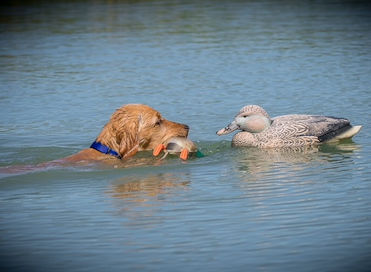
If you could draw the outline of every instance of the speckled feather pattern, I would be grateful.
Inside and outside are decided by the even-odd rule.
[[[263,148],[286,147],[295,147],[316,145],[323,141],[329,140],[330,138],[351,127],[348,119],[332,117],[327,116],[309,115],[301,115],[296,114],[292,115],[279,116],[271,119],[271,126],[259,133],[252,133],[245,131],[238,132],[233,138],[232,143],[235,146],[253,146]],[[242,108],[238,115],[245,114],[250,114],[261,115],[269,118],[269,116],[265,110],[258,106],[254,105],[250,105]]]

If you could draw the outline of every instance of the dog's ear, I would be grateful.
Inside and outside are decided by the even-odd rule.
[[[101,133],[98,137],[97,140],[108,146],[112,149],[118,152],[123,159],[130,157],[136,154],[138,150],[139,146],[139,140],[138,136],[139,128],[139,120],[138,115],[132,114],[123,107],[117,110],[112,114],[110,121],[106,124]]]
[[[125,112],[122,114],[118,114],[117,118],[113,121],[114,129],[116,133],[116,142],[118,146],[118,151],[123,159],[130,157],[134,155],[138,152],[139,144],[139,120],[138,116],[133,116]]]
[[[138,152],[139,147],[138,130],[139,126],[138,121],[137,119],[132,118],[128,120],[125,120],[125,124],[117,131],[116,138],[116,143],[117,141],[119,147],[118,151],[123,159],[133,156]]]

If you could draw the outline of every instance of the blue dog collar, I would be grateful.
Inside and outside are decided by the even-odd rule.
[[[90,148],[92,148],[102,153],[111,155],[117,157],[119,159],[121,159],[121,157],[117,151],[111,149],[107,146],[100,143],[100,142],[95,141],[91,144]]]

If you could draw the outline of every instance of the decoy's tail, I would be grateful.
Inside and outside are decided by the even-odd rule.
[[[362,126],[350,126],[350,128],[338,135],[334,137],[331,141],[338,140],[347,139],[351,138],[355,135],[361,130]]]

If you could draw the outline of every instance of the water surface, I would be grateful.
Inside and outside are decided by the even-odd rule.
[[[170,156],[161,162],[146,152],[128,162],[129,167],[113,169],[108,167],[56,167],[18,174],[0,174],[0,269],[10,271],[171,271],[314,271],[368,271],[371,266],[371,170],[370,110],[371,102],[371,6],[362,2],[314,1],[165,1],[113,1],[88,3],[84,1],[25,2],[2,6],[0,10],[0,166],[10,168],[19,165],[32,165],[70,155],[90,145],[115,109],[126,103],[148,103],[169,119],[188,124],[191,128],[190,136],[205,154],[205,158],[193,158],[186,162]],[[304,150],[259,150],[248,148],[231,148],[231,136],[219,137],[214,132],[226,125],[240,108],[247,104],[260,104],[273,116],[292,113],[323,114],[348,118],[364,129],[353,140]]]

